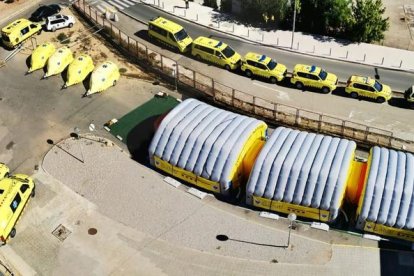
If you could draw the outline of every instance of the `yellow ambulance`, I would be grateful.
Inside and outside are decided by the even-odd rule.
[[[335,90],[338,82],[338,78],[335,74],[329,73],[319,67],[312,65],[297,64],[294,68],[293,75],[291,79],[291,83],[295,85],[297,89],[302,89],[306,86],[307,87],[312,87],[316,88],[321,89],[323,93],[328,93]]]
[[[8,176],[10,171],[8,167],[3,163],[0,162],[0,180]]]
[[[369,77],[366,77],[353,75],[348,79],[347,84],[345,88],[345,92],[349,94],[352,98],[356,98],[363,97],[375,99],[378,103],[382,103],[391,99],[392,97],[392,92],[390,86],[381,83],[376,80]]]
[[[176,23],[166,19],[162,17],[157,17],[148,22],[148,35],[150,40],[155,39],[167,46],[182,53],[189,51],[192,43],[192,39],[187,33],[182,26]]]
[[[193,41],[191,53],[192,56],[199,60],[204,60],[225,68],[227,70],[234,70],[238,68],[241,64],[241,56],[230,47],[226,43],[206,37],[200,36]]]
[[[287,68],[285,65],[278,63],[271,58],[265,55],[261,55],[253,52],[248,52],[245,56],[242,62],[241,70],[245,73],[247,77],[251,78],[253,75],[263,77],[269,79],[272,83],[281,82],[284,78],[287,72]]]
[[[32,22],[26,19],[19,19],[15,21],[2,28],[1,32],[2,40],[4,45],[10,48],[15,48],[19,46],[22,42],[35,34],[40,34],[42,30],[42,25],[38,23]]]
[[[26,175],[21,174],[17,174],[0,180],[0,240],[4,245],[10,236],[12,239],[16,234],[16,230],[15,226],[23,212],[24,208],[31,197],[34,197],[35,193],[35,184],[32,178]]]

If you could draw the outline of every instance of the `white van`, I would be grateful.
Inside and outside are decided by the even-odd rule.
[[[67,27],[71,28],[74,25],[75,21],[74,17],[70,16],[62,15],[58,14],[58,15],[51,16],[47,18],[45,25],[46,29],[49,31],[53,31],[53,32],[59,29]]]

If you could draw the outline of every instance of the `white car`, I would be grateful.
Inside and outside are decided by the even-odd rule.
[[[67,27],[71,28],[75,22],[75,21],[74,17],[65,15],[61,15],[59,14],[57,15],[51,16],[47,18],[45,25],[46,29],[49,31],[55,31],[58,29]]]

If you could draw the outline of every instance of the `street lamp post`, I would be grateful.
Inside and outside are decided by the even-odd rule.
[[[299,0],[292,0],[290,1],[294,1],[294,7],[293,22],[292,32],[291,41],[291,49],[293,49],[294,35],[295,31],[296,15],[297,9],[296,2]]]
[[[296,214],[292,213],[291,212],[288,216],[288,220],[290,221],[289,227],[288,240],[286,248],[289,248],[290,244],[291,230],[293,226],[293,221],[295,221],[297,217]]]

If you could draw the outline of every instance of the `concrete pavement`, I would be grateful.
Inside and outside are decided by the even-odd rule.
[[[136,163],[119,147],[99,142],[99,137],[85,136],[78,140],[71,138],[64,140],[47,153],[35,177],[38,191],[18,228],[18,234],[2,252],[13,252],[21,257],[6,262],[19,272],[19,263],[24,262],[22,275],[118,275],[234,275],[287,275],[291,274],[310,275],[378,275],[386,264],[381,262],[381,253],[375,242],[333,232],[327,233],[301,225],[292,234],[292,245],[288,250],[277,246],[286,244],[288,222],[284,218],[278,222],[258,217],[259,212],[230,205],[209,196],[201,200],[187,193],[185,185],[177,189],[163,182],[163,176]],[[50,233],[61,224],[71,232],[62,242]],[[217,234],[226,234],[232,239],[222,243],[216,239]],[[91,232],[92,227],[97,233]]]

